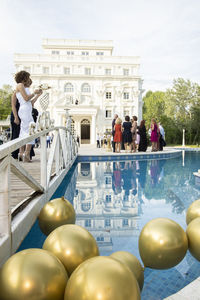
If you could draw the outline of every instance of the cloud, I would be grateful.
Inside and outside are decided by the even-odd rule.
[[[138,55],[142,57],[141,74],[144,79],[144,88],[153,90],[164,89],[172,84],[172,80],[178,76],[196,81],[199,81],[200,23],[199,13],[200,7],[200,2],[195,0],[151,0],[100,0],[75,0],[71,1],[67,0],[31,0],[27,1],[23,0],[1,0],[0,21],[0,37],[2,42],[0,46],[0,56],[1,70],[4,70],[0,74],[0,85],[7,82],[13,83],[12,78],[12,73],[14,72],[13,57],[13,53],[41,53],[41,46],[42,38],[99,39],[110,39],[114,41],[114,55]]]

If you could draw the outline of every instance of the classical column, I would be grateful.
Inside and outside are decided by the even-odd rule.
[[[183,134],[182,145],[184,148],[185,144],[185,129],[183,129]]]
[[[92,119],[91,130],[91,144],[95,144],[96,138],[96,116],[94,115],[92,115]]]

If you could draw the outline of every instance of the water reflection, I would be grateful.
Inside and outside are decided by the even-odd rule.
[[[180,159],[167,160],[129,161],[79,163],[76,168],[65,191],[65,197],[73,202],[77,217],[76,224],[80,225],[88,229],[96,239],[101,250],[108,252],[113,251],[116,243],[121,243],[128,250],[130,241],[135,239],[134,244],[136,244],[136,240],[143,225],[151,219],[155,217],[169,217],[176,220],[176,215],[183,213],[193,199],[188,199],[188,192],[192,191],[195,194],[192,184],[191,170],[187,167],[187,163],[183,165]],[[123,244],[118,238],[125,239]]]

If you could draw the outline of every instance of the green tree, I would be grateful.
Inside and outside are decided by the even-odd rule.
[[[9,114],[10,114],[12,109],[11,108],[11,99],[13,92],[12,87],[9,85],[4,85],[0,91],[0,119],[6,119]]]
[[[195,142],[198,136],[194,139],[195,130],[198,130],[198,108],[200,104],[200,88],[197,83],[193,83],[189,80],[185,80],[181,78],[179,78],[173,81],[173,87],[167,90],[165,96],[165,114],[169,117],[173,119],[174,123],[178,130],[182,133],[182,129],[186,129],[186,142],[190,144]]]
[[[148,91],[143,99],[144,104],[143,107],[143,118],[149,126],[152,118],[155,118],[157,120],[158,120],[164,115],[165,107],[165,102],[164,98],[165,96],[165,92],[157,91],[156,92]]]

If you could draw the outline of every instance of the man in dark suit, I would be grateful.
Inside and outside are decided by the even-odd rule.
[[[113,148],[113,152],[115,152],[115,144],[114,140],[115,130],[114,131],[115,122],[118,117],[117,113],[116,115],[115,113],[114,118],[112,122],[112,132],[113,140],[112,144]]]

